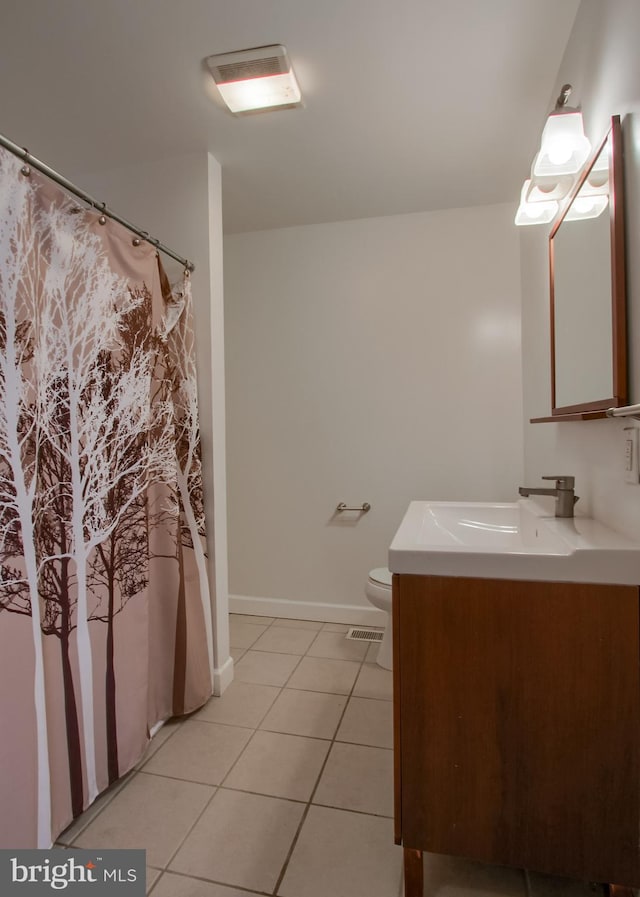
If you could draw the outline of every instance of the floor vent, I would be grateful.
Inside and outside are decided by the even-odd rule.
[[[345,637],[353,640],[357,640],[369,642],[381,642],[383,638],[384,632],[383,630],[368,629],[366,628],[350,627]]]

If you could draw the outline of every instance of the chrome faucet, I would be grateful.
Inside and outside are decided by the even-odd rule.
[[[572,476],[543,476],[542,479],[547,480],[555,480],[556,484],[555,488],[539,488],[519,487],[519,494],[524,497],[532,495],[545,495],[556,497],[555,510],[555,517],[569,518],[574,516],[573,509],[575,504],[579,499],[574,493],[575,478]]]

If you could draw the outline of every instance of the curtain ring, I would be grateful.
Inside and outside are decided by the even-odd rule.
[[[26,177],[30,176],[31,172],[31,168],[28,164],[29,158],[29,153],[27,148],[23,147],[24,154],[23,158],[24,164],[21,169],[21,174]]]

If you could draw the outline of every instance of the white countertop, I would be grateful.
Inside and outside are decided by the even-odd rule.
[[[394,573],[510,579],[584,582],[640,585],[640,543],[635,543],[595,520],[587,517],[559,518],[551,516],[531,499],[521,499],[512,503],[452,502],[415,501],[410,504],[389,549],[389,569]]]

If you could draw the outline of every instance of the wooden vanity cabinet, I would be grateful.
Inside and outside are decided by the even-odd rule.
[[[405,897],[422,897],[422,851],[446,854],[589,881],[636,887],[640,886],[640,728],[639,589],[633,586],[515,581],[394,574],[393,581],[394,668],[395,840],[405,848]]]

